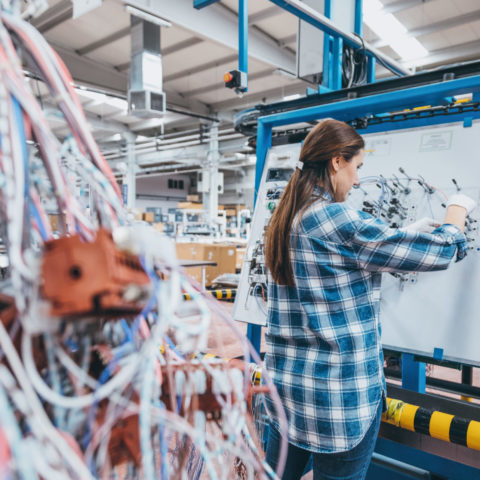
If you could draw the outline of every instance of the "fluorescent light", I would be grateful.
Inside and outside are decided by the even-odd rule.
[[[293,95],[288,95],[283,97],[283,101],[289,101],[298,99],[302,97],[302,95],[298,94],[291,94]]]
[[[400,21],[390,13],[386,13],[383,9],[383,4],[378,0],[365,0],[363,10],[363,22],[394,50],[397,52],[404,61],[421,58],[427,56],[429,52],[418,40],[413,37],[409,36],[408,31]]]

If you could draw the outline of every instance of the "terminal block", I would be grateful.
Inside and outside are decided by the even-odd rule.
[[[137,256],[119,250],[113,240],[111,232],[101,228],[93,242],[85,242],[78,236],[66,237],[46,242],[42,266],[42,294],[51,304],[51,315],[60,317],[101,316],[119,317],[137,315],[142,309],[149,292],[150,281]]]

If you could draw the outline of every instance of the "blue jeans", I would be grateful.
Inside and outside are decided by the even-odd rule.
[[[311,454],[313,459],[313,466],[314,480],[364,480],[368,469],[380,426],[382,410],[382,402],[380,402],[376,417],[366,434],[359,444],[351,450],[339,453],[314,453],[291,444],[289,444],[286,464],[282,480],[297,480],[301,478]],[[281,443],[280,435],[276,429],[271,426],[266,451],[266,462],[275,470]]]

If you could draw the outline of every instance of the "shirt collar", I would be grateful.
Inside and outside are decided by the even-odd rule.
[[[319,186],[320,185],[315,185],[313,192],[313,196],[320,197],[325,200],[329,202],[333,202],[333,197],[330,192],[323,187]]]

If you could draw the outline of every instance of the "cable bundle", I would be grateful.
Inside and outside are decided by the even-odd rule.
[[[38,479],[145,478],[198,478],[203,470],[212,478],[275,478],[275,474],[264,462],[249,407],[252,394],[270,394],[282,413],[277,393],[267,374],[263,375],[264,385],[251,385],[249,369],[197,353],[205,350],[212,311],[232,329],[244,348],[244,357],[261,361],[213,297],[204,294],[180,273],[172,243],[150,228],[129,227],[121,200],[119,188],[89,129],[70,76],[61,60],[32,26],[10,13],[0,10],[0,198],[1,234],[10,264],[10,279],[2,285],[0,304],[0,478]],[[52,101],[70,128],[70,134],[62,144],[53,134],[47,120],[24,75],[22,59],[46,84]],[[98,274],[93,263],[87,266],[81,253],[90,249],[104,262]],[[90,206],[87,212],[78,193],[78,182],[88,185]],[[97,274],[107,275],[108,290],[99,291],[94,281]],[[286,453],[286,442],[282,449],[279,476]],[[59,218],[59,225],[53,228],[49,216]],[[216,340],[221,352],[222,340],[219,335]],[[52,281],[58,283],[55,289],[48,288]],[[193,300],[185,303],[184,294]]]

